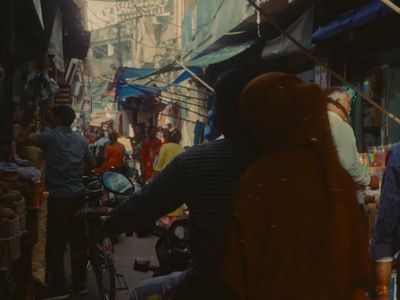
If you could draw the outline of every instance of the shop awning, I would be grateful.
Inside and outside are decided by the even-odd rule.
[[[191,19],[184,19],[189,22],[196,22],[196,28],[199,28],[194,37],[193,41],[182,46],[197,50],[189,55],[192,58],[202,52],[205,51],[217,41],[251,16],[255,14],[254,10],[246,1],[240,0],[219,1],[211,0],[204,0],[200,1],[197,1],[197,10],[200,12],[210,12],[208,13],[186,15]],[[269,2],[264,0],[260,2]],[[242,35],[238,33],[239,36]]]
[[[172,84],[173,85],[177,85],[194,76],[187,71],[184,71],[181,75],[176,78]],[[188,68],[192,71],[192,72],[196,74],[200,74],[203,72],[201,67],[197,66],[196,66]]]
[[[157,72],[159,69],[151,68],[139,68],[129,67],[125,67],[120,70],[121,73],[118,79],[123,81],[129,79],[144,78],[153,75],[153,73]]]
[[[117,76],[116,99],[117,102],[122,103],[129,97],[140,97],[145,95],[153,97],[157,96],[161,91],[167,88],[172,85],[177,85],[186,80],[193,76],[187,71],[182,72],[173,82],[158,87],[154,86],[148,86],[137,84],[128,83],[129,79],[141,78],[145,75],[149,76],[158,70],[154,69],[123,68]],[[198,74],[202,73],[202,69],[199,67],[190,67],[191,72]]]
[[[195,58],[185,63],[188,66],[206,66],[212,64],[218,63],[229,59],[243,52],[251,47],[257,40],[252,39],[252,40],[237,44],[227,45],[217,50],[213,51],[201,56]]]
[[[153,97],[159,94],[161,90],[160,88],[141,85],[135,84],[121,84],[118,89],[118,87],[117,86],[116,98],[118,102],[122,102],[126,100],[127,98],[132,97],[139,97],[145,95],[153,96]]]
[[[320,27],[313,33],[312,38],[314,42],[325,40],[337,34],[356,27],[362,26],[377,20],[390,14],[394,13],[394,11],[386,5],[379,0],[375,0],[370,3],[363,6],[361,8],[349,11],[343,14],[333,21],[324,26]]]
[[[191,71],[198,75],[202,72],[201,67],[208,66],[208,65],[218,63],[231,58],[243,52],[251,47],[257,41],[253,39],[242,43],[227,45],[219,49],[212,51],[206,53],[193,59],[185,61],[184,64],[191,69]],[[127,67],[120,70],[119,80],[124,81],[130,79],[143,79],[147,77],[153,76],[168,72],[175,71],[182,69],[180,66],[174,66],[170,64],[157,69],[147,68],[135,68]],[[171,84],[178,84],[193,76],[189,72],[185,71]]]
[[[287,32],[289,33],[307,49],[312,49],[313,45],[312,44],[311,39],[313,28],[313,23],[314,17],[313,8],[310,8],[298,19],[291,25],[287,28]],[[275,58],[289,55],[301,51],[296,45],[283,35],[281,35],[276,38],[271,40],[266,41],[262,53],[262,59],[271,59]]]

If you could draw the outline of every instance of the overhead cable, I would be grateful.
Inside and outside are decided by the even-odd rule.
[[[267,22],[271,24],[275,28],[284,36],[297,46],[304,54],[317,64],[334,76],[338,80],[352,89],[364,100],[386,115],[390,119],[394,121],[395,123],[400,124],[400,119],[392,113],[387,110],[382,106],[377,103],[351,83],[342,76],[332,69],[318,58],[309,50],[298,41],[280,25],[253,0],[245,0],[263,15]]]

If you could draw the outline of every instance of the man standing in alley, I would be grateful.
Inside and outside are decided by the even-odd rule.
[[[356,183],[362,187],[370,186],[373,190],[379,188],[379,178],[376,176],[369,176],[368,172],[363,168],[360,162],[360,156],[356,144],[356,140],[353,129],[346,121],[351,111],[351,96],[344,88],[337,86],[329,87],[325,92],[325,96],[328,103],[327,105],[329,121],[333,138],[341,165],[350,175]],[[359,192],[359,201],[362,205],[363,200]]]
[[[85,162],[91,168],[96,167],[96,162],[89,150],[87,141],[83,136],[72,131],[70,127],[76,117],[73,109],[68,106],[60,105],[52,108],[51,128],[37,135],[32,135],[35,129],[33,124],[22,132],[18,142],[24,145],[30,145],[39,147],[44,151],[45,163],[45,183],[46,189],[49,193],[48,206],[47,239],[46,257],[50,280],[50,285],[43,299],[63,299],[70,298],[65,286],[64,258],[65,244],[68,240],[71,245],[71,267],[73,284],[72,288],[74,292],[81,294],[85,293],[86,271],[86,247],[82,221],[76,219],[75,212],[82,206],[84,187],[82,180]]]

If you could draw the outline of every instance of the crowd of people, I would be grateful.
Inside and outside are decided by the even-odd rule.
[[[114,232],[134,231],[153,224],[160,218],[181,216],[183,204],[189,208],[192,267],[183,272],[146,280],[133,290],[131,300],[147,299],[155,295],[161,299],[272,299],[276,300],[303,299],[362,300],[374,295],[380,300],[390,300],[389,280],[393,257],[398,250],[397,241],[398,224],[400,219],[399,148],[395,148],[389,160],[382,187],[382,204],[374,237],[371,243],[373,257],[371,257],[363,216],[359,206],[362,202],[360,188],[368,186],[374,189],[379,188],[379,178],[369,175],[361,167],[353,130],[346,120],[350,112],[351,94],[341,86],[322,91],[318,85],[305,83],[295,76],[283,73],[258,74],[248,68],[237,68],[223,73],[215,85],[217,104],[216,121],[225,138],[189,148],[186,152],[180,145],[181,134],[178,129],[163,131],[164,142],[156,137],[156,128],[150,127],[145,138],[136,145],[134,154],[140,161],[143,178],[148,184],[138,193],[131,194],[130,199],[115,208],[106,224],[108,230]],[[20,142],[26,145],[36,145],[44,149],[46,162],[46,189],[50,192],[48,232],[48,266],[51,283],[47,299],[67,295],[63,265],[63,254],[66,240],[71,242],[73,290],[79,293],[85,292],[85,261],[77,229],[69,225],[81,198],[84,187],[82,183],[82,164],[101,173],[112,167],[122,170],[125,163],[126,148],[118,141],[118,134],[110,132],[107,139],[101,131],[96,141],[91,141],[96,149],[91,154],[86,139],[69,129],[76,115],[70,107],[53,107],[53,128],[33,137],[31,126],[21,134]],[[370,288],[374,285],[372,260],[375,262],[375,288]]]
[[[93,134],[87,132],[84,134],[89,144],[92,154],[96,160],[98,166],[95,170],[98,174],[102,174],[106,171],[112,169],[123,173],[128,177],[133,177],[133,173],[139,175],[135,180],[145,183],[149,182],[176,156],[185,150],[180,144],[182,137],[180,130],[177,128],[162,128],[162,140],[157,137],[157,128],[149,125],[146,136],[142,138],[140,133],[133,138],[129,138],[123,137],[122,139],[129,142],[129,149],[122,144],[121,137],[114,131],[105,131],[101,129],[97,129]],[[130,169],[135,167],[135,171]],[[132,163],[137,161],[137,164]]]

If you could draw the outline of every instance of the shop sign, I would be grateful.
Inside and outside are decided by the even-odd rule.
[[[120,20],[124,20],[131,19],[144,16],[157,16],[155,17],[164,16],[170,16],[169,7],[169,0],[149,0],[145,1],[141,0],[131,0],[129,1],[121,1],[117,2],[117,10]]]

